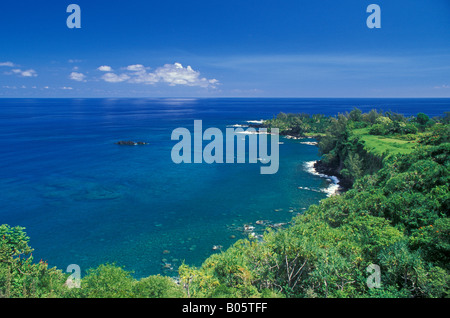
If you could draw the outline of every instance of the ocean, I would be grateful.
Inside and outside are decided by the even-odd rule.
[[[401,113],[407,116],[423,112],[432,117],[450,110],[450,99],[237,99],[229,98],[207,99],[162,99],[0,99],[0,224],[26,227],[35,260],[42,259],[64,271],[70,263],[79,265],[83,273],[88,269],[106,263],[114,263],[132,272],[136,278],[157,274],[177,276],[177,267],[183,262],[198,267],[211,253],[218,253],[240,239],[252,236],[258,238],[267,226],[278,227],[287,226],[292,217],[328,196],[335,189],[337,180],[316,174],[311,170],[311,164],[319,159],[318,148],[308,140],[280,139],[279,171],[275,174],[260,174],[260,164],[175,164],[171,159],[171,150],[177,141],[170,140],[174,128],[183,127],[192,130],[195,120],[202,120],[203,128],[216,127],[223,130],[234,125],[246,125],[250,121],[269,119],[281,112],[337,115],[357,107],[366,112],[373,108]],[[115,143],[121,140],[144,141],[147,145],[131,146],[120,146]]]

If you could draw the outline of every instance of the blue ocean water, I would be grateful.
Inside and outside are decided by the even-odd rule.
[[[181,262],[198,266],[208,255],[221,251],[212,247],[221,246],[225,249],[238,239],[246,237],[253,232],[259,234],[267,224],[286,223],[296,214],[326,197],[330,181],[309,173],[304,164],[319,159],[317,147],[294,140],[281,139],[279,172],[273,175],[261,175],[259,164],[174,164],[170,155],[175,142],[170,139],[173,128],[184,127],[193,130],[194,120],[203,120],[203,128],[216,127],[224,131],[227,126],[271,118],[280,112],[301,112],[334,115],[357,107],[366,112],[373,108],[393,111],[409,115],[425,112],[432,118],[450,110],[450,99],[0,99],[0,223],[24,226],[31,239],[35,259],[46,259],[50,265],[65,270],[69,264],[78,264],[83,271],[106,262],[118,264],[134,272],[135,278],[160,273],[173,276]],[[119,140],[145,141],[148,145],[131,147],[114,145]],[[251,225],[250,231],[244,229]]]

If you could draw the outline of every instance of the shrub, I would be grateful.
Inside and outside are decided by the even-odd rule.
[[[383,126],[385,125],[379,124],[375,124],[370,128],[369,133],[369,134],[374,135],[386,135],[387,133],[387,129]]]
[[[175,298],[184,297],[185,294],[181,286],[180,286],[171,278],[159,275],[143,278],[135,283],[132,289],[133,291],[134,297],[143,298]]]

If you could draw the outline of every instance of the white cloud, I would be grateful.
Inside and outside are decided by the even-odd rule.
[[[72,72],[69,77],[70,79],[81,82],[86,81],[85,78],[86,77],[83,73],[73,72]]]
[[[159,79],[156,74],[152,73],[147,73],[144,68],[144,70],[132,73],[129,82],[132,83],[136,83],[153,84],[157,83],[159,80]]]
[[[5,73],[8,74],[16,74],[23,77],[36,77],[38,76],[36,71],[32,69],[29,69],[24,71],[20,69],[13,69],[11,72],[13,73]]]
[[[160,81],[167,83],[171,86],[180,85],[194,86],[205,87],[216,87],[213,85],[218,84],[218,80],[215,79],[209,80],[205,78],[201,78],[199,72],[193,70],[190,65],[185,68],[179,63],[172,64],[166,64],[162,67],[158,68],[155,72],[157,76],[162,80]]]
[[[127,66],[127,68],[126,69],[130,71],[145,71],[146,68],[141,64],[134,64],[136,65],[131,65]]]
[[[23,71],[21,74],[22,76],[27,77],[36,77],[37,75],[36,71],[32,69],[28,69],[30,70]]]
[[[71,90],[74,88],[70,87],[67,87],[65,86],[60,89],[65,90]]]
[[[5,62],[0,62],[0,66],[13,67],[15,66],[15,64],[9,61]]]
[[[102,79],[107,82],[114,83],[122,82],[128,80],[130,77],[128,75],[124,74],[119,75],[112,73],[107,73],[102,76]]]
[[[166,64],[152,72],[147,71],[149,68],[141,64],[127,65],[126,70],[130,72],[119,75],[112,73],[108,73],[102,76],[102,79],[108,82],[114,82],[114,83],[127,81],[129,83],[140,83],[147,84],[166,83],[172,86],[180,85],[189,86],[194,86],[206,88],[209,87],[215,88],[219,83],[219,81],[215,79],[207,79],[200,76],[200,72],[193,70],[191,66],[183,67],[183,65],[179,63],[172,64]]]
[[[111,66],[103,65],[99,67],[98,66],[97,70],[105,72],[110,72],[112,71],[112,67]]]
[[[23,77],[34,77],[38,76],[37,72],[35,70],[31,69],[26,70],[22,70],[18,68],[15,68],[10,71],[6,72],[4,72],[4,74],[9,75],[16,74]],[[0,62],[0,66],[9,67],[16,67],[18,66],[9,61],[5,62]]]

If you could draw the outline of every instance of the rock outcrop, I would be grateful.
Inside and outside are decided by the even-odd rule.
[[[146,145],[147,143],[139,141],[140,142],[130,141],[119,141],[114,144],[120,145],[131,146],[142,145]]]

